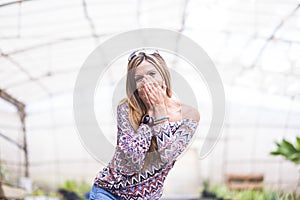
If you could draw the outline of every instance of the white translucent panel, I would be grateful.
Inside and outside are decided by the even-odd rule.
[[[23,71],[19,68],[15,66],[12,67],[8,68],[8,70],[2,73],[0,76],[4,78],[1,79],[1,84],[3,88],[9,90],[9,88],[16,87],[19,85],[24,83],[28,81],[31,81],[29,76],[25,73],[20,72]]]
[[[0,57],[0,63],[1,61],[0,70],[0,77],[2,81],[2,78],[4,78],[4,74],[5,72],[10,70],[13,65],[8,59],[4,57]]]
[[[192,28],[193,29],[200,30],[202,35],[206,33],[204,32],[211,31],[215,33],[215,32],[224,30],[228,22],[228,14],[229,14],[228,10],[221,6],[217,4],[208,1],[204,4],[200,1],[190,1],[188,5],[187,4],[186,19],[185,24],[188,30]]]
[[[293,72],[297,75],[299,76],[300,74],[300,60],[299,60],[295,62],[293,68]]]
[[[295,76],[296,77],[291,77],[293,76],[289,77],[288,78],[286,84],[287,84],[286,93],[286,94],[290,96],[294,96],[300,94],[300,78]]]
[[[184,34],[199,44],[212,60],[216,63],[217,67],[219,67],[217,64],[219,56],[222,50],[220,47],[225,45],[228,35],[221,32],[217,32],[211,31],[210,30],[204,31],[196,29],[192,29],[186,28],[188,29],[184,31]]]
[[[262,93],[258,91],[255,89],[242,87],[240,86],[232,86],[226,90],[227,92],[227,99],[228,103],[235,105],[240,105],[252,107],[259,107],[261,104]],[[231,108],[232,107],[228,108],[231,109]]]
[[[199,160],[200,167],[200,172],[203,176],[208,178],[215,182],[217,182],[223,179],[223,172],[226,170],[224,164],[225,164],[227,159],[227,155],[225,154],[227,149],[226,149],[225,145],[227,145],[226,141],[225,141],[228,137],[228,133],[224,130],[221,137],[216,144],[213,149],[206,158]],[[202,170],[207,170],[206,172],[202,172]],[[204,163],[207,162],[206,164]]]
[[[291,68],[291,62],[288,60],[286,52],[287,53],[289,48],[289,44],[280,42],[273,42],[275,43],[270,43],[265,49],[263,53],[264,54],[260,59],[258,64],[260,68],[267,71],[276,72],[288,72]]]
[[[282,27],[278,32],[276,35],[278,37],[287,40],[298,41],[299,43],[300,39],[300,33],[299,28],[300,30],[300,26],[299,13],[298,15],[294,15],[289,17],[285,22]]]
[[[95,46],[95,42],[92,38],[89,38],[85,39],[81,39],[70,41],[62,41],[61,43],[57,43],[50,46],[52,47],[47,48],[48,52],[48,54],[47,54],[50,66],[49,67],[49,71],[55,70],[60,71],[64,71],[67,69],[79,69],[83,64],[91,52],[94,50]]]
[[[18,14],[20,10],[20,6],[18,4],[14,4],[16,5],[6,6],[5,9],[1,8],[0,21],[0,37],[3,38],[17,37],[19,35],[20,21],[21,19],[18,15]],[[7,17],[7,15],[12,15],[9,17]]]
[[[252,159],[254,155],[253,152],[253,146],[255,143],[255,139],[254,135],[256,134],[257,130],[254,126],[245,128],[236,128],[234,126],[230,127],[230,135],[227,136],[231,139],[226,143],[227,154],[227,158],[230,162],[230,160],[235,161],[240,161]],[[239,149],[238,151],[236,150]]]
[[[67,110],[62,110],[61,112],[58,108],[56,111],[53,111],[49,113],[42,112],[38,114],[30,115],[26,121],[27,127],[29,131],[35,131],[51,129],[60,129],[61,127],[72,126],[73,126],[73,114],[71,109]],[[41,122],[37,124],[36,121],[40,121]]]
[[[277,16],[267,15],[256,15],[256,17],[250,17],[246,13],[235,11],[237,12],[232,12],[230,15],[231,18],[228,20],[229,22],[227,25],[226,30],[230,31],[231,32],[236,32],[244,34],[248,34],[252,35],[257,34],[260,36],[264,37],[268,37],[272,32],[276,26],[280,21],[281,18]]]
[[[227,16],[229,16],[228,23],[225,30],[230,30],[230,32],[237,32],[245,34],[257,34],[263,37],[266,37],[271,34],[273,30],[280,21],[281,18],[287,15],[294,6],[293,4],[276,4],[266,1],[235,1],[237,2],[231,1],[230,3],[227,1],[222,1],[222,5],[227,8],[229,12]],[[272,10],[272,12],[269,11]]]
[[[64,92],[70,92],[74,85],[75,85],[75,81],[77,76],[77,72],[75,71],[76,72],[71,72],[64,74],[55,74],[51,76],[45,77],[39,81],[46,87],[50,89],[48,90],[52,93],[55,93],[63,91]]]
[[[18,140],[18,141],[23,138],[19,135],[22,133],[22,127],[20,117],[18,113],[19,112],[6,112],[4,111],[0,113],[1,121],[0,120],[1,127],[0,129],[2,132],[4,134],[11,137],[11,139]]]
[[[84,20],[82,16],[82,10],[81,6],[80,1],[75,1],[70,4],[70,2],[55,1],[42,4],[34,4],[30,3],[24,4],[22,10],[30,14],[24,16],[22,23],[24,26],[21,33],[24,37],[29,36],[38,37],[45,36],[49,35],[51,39],[60,35],[71,36],[73,35],[78,36],[79,33],[87,33],[88,27]],[[34,10],[42,10],[47,8],[56,8],[49,12],[34,12]]]
[[[286,188],[291,188],[292,185],[296,186],[295,185],[297,184],[297,180],[295,180],[295,174],[297,174],[298,170],[296,165],[294,163],[290,162],[282,162],[280,166],[286,170],[286,172],[290,172],[289,173],[285,173],[283,170],[280,174],[282,177],[284,174],[285,178],[284,178],[286,181],[284,183],[290,186]],[[282,161],[286,161],[284,160],[282,159]]]
[[[233,67],[230,63],[222,65],[223,66],[218,65],[218,63],[216,63],[216,67],[219,67],[218,70],[222,80],[225,85],[225,88],[227,85],[229,91],[231,86],[236,80],[241,74],[243,70],[243,68],[237,67],[239,66]]]
[[[285,91],[285,84],[287,80],[287,76],[281,73],[263,73],[265,74],[264,79],[262,82],[261,87],[267,92],[273,94],[283,94]]]
[[[289,115],[288,119],[287,120],[286,126],[289,127],[295,128],[299,129],[300,126],[299,121],[300,117],[300,113],[299,112],[295,114],[296,113],[291,112]]]
[[[295,64],[297,63],[294,63],[300,60],[299,56],[300,54],[300,44],[298,43],[291,43],[289,47],[288,55],[288,59]]]
[[[280,165],[280,161],[269,160],[263,161],[265,160],[262,160],[258,161],[254,164],[256,165],[254,173],[264,174],[264,181],[266,185],[267,186],[269,185],[267,184],[272,184],[276,183],[282,179],[282,175],[280,174],[284,173]],[[282,181],[286,182],[286,180],[282,180]],[[264,170],[267,168],[269,170]]]
[[[70,108],[71,110],[73,99],[73,94],[71,93],[60,93],[55,95],[50,98],[45,98],[39,101],[36,101],[32,104],[28,104],[30,105],[26,106],[26,112],[29,118],[32,115],[37,115],[41,113],[49,113],[53,111],[51,110],[56,110],[69,112]]]
[[[293,103],[291,98],[290,97],[282,96],[283,95],[270,94],[266,95],[265,93],[264,98],[264,100],[263,105],[269,110],[275,110],[283,112],[288,112],[291,110],[295,112],[299,112],[299,101],[296,103],[295,101],[294,107],[292,107]]]
[[[273,160],[274,157],[270,155],[271,150],[272,151],[275,151],[276,149],[275,141],[279,142],[279,138],[283,137],[282,136],[282,132],[276,131],[273,130],[276,129],[282,129],[282,131],[284,131],[284,127],[276,126],[276,128],[275,128],[275,125],[274,128],[259,127],[259,129],[256,136],[255,137],[255,146],[252,148],[254,148],[255,156],[256,159],[267,160],[265,161],[271,160],[269,161]],[[271,142],[266,142],[269,141]]]
[[[100,7],[98,1],[87,1],[87,12],[88,16],[92,20],[89,22],[91,27],[90,32],[93,31],[100,34],[106,33],[111,33],[117,31],[125,30],[129,28],[133,28],[135,23],[137,23],[136,14],[137,13],[132,10],[136,9],[136,1],[121,1],[116,4],[102,4]],[[116,15],[122,17],[116,19]],[[113,8],[114,12],[111,12]],[[88,21],[85,22],[88,23]]]
[[[81,143],[80,139],[78,135],[73,127],[69,127],[65,128],[61,128],[60,130],[56,130],[56,132],[50,136],[55,140],[55,144],[56,146],[58,151],[56,151],[58,160],[75,160],[79,158],[80,159],[84,158],[83,155],[86,156],[83,152],[85,150]],[[68,145],[67,149],[66,145]]]
[[[6,40],[2,40],[1,43],[3,46],[1,49],[3,53],[10,55],[14,54],[15,53],[21,53],[29,49],[32,49],[37,46],[40,46],[40,44],[48,44],[50,40],[49,40],[46,38],[42,38],[42,39],[34,37],[30,38],[26,37],[27,38],[22,37],[18,38],[16,37],[14,38],[10,38]]]
[[[240,55],[244,48],[248,45],[250,38],[244,35],[239,34],[237,35],[231,35],[226,38],[226,43],[223,44],[222,50],[219,54],[218,57],[219,57],[218,61],[223,63],[234,62]]]
[[[1,67],[3,67],[3,68],[0,73],[1,85],[3,89],[7,89],[6,88],[15,86],[21,83],[30,79],[29,77],[31,72],[31,70],[23,68],[22,63],[26,64],[25,63],[29,64],[28,62],[20,62],[16,59],[15,58],[10,56],[9,58],[1,58]]]
[[[255,110],[255,108],[248,106],[250,107],[243,107],[236,105],[235,107],[231,106],[230,109],[230,114],[229,112],[230,117],[227,122],[228,122],[233,125],[247,126],[248,128],[249,124],[251,126],[255,126],[255,123],[253,123],[257,117],[257,110]],[[248,123],[250,122],[251,124]]]
[[[257,51],[264,47],[262,46],[265,44],[265,40],[261,38],[252,38],[248,40],[247,43],[242,50],[240,55],[239,57],[239,61],[242,66],[247,67],[253,67],[253,66],[255,63],[256,59],[259,55],[259,51]]]
[[[4,113],[15,113],[17,112],[17,108],[12,104],[1,98],[0,99],[0,111]]]
[[[47,67],[49,62],[44,58],[47,56],[39,56],[39,54],[37,54],[37,58],[41,57],[41,59],[36,59],[34,54],[23,52],[25,53],[13,55],[10,57],[17,63],[15,67],[16,68],[20,71],[19,72],[18,74],[23,74],[27,76],[29,80],[29,77],[32,77],[30,78],[38,77],[45,73]]]
[[[139,23],[146,27],[159,27],[172,28],[176,28],[180,27],[181,23],[182,23],[180,19],[183,15],[183,11],[184,1],[180,0],[176,0],[174,1],[170,0],[164,1],[155,0],[150,2],[148,1],[143,1],[141,6],[141,14]],[[172,20],[162,20],[163,15],[164,16],[168,16],[169,19],[174,19]],[[165,8],[163,7],[169,7],[172,9],[162,9],[160,8]]]
[[[132,12],[136,10],[137,1],[125,0],[118,0],[113,2],[107,1],[104,4],[103,1],[93,0],[85,0],[86,4],[88,13],[97,21],[98,20],[104,20],[103,17],[105,17],[107,21],[108,20],[114,20],[116,15],[121,15],[125,17],[129,17],[135,15],[135,12]],[[112,12],[112,8],[114,11],[116,12]]]
[[[13,96],[16,96],[21,102],[25,102],[25,103],[29,101],[37,98],[41,96],[48,95],[48,93],[47,88],[45,88],[38,83],[38,81],[30,81],[32,82],[27,82],[17,87],[15,87],[7,89],[7,92]],[[18,73],[18,75],[22,75],[22,73]]]
[[[79,6],[81,2],[77,0],[71,2],[65,1],[53,0],[50,4],[50,2],[37,3],[31,2],[24,2],[22,5],[24,15],[30,15],[38,13],[44,13],[49,15],[54,12],[61,9],[71,9],[75,6]]]
[[[55,153],[57,152],[57,141],[54,130],[48,127],[47,129],[34,133],[29,132],[27,135],[28,135],[28,142],[29,150],[28,154],[31,155],[29,159],[33,162],[39,161],[40,162],[52,160],[56,160],[57,156]]]

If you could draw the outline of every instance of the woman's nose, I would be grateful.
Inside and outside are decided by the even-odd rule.
[[[139,88],[144,86],[145,82],[142,77],[137,83],[137,87]]]
[[[144,85],[145,85],[146,81],[144,77],[142,78],[141,79],[141,84]]]

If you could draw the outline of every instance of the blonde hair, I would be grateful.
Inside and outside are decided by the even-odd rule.
[[[146,114],[147,110],[145,105],[138,95],[135,79],[135,75],[136,69],[144,60],[150,63],[154,66],[161,76],[166,85],[166,93],[168,97],[172,97],[172,93],[170,79],[170,74],[168,68],[164,59],[157,53],[150,54],[140,53],[131,59],[127,67],[126,91],[127,97],[126,99],[128,103],[129,107],[129,119],[132,126],[136,131],[139,127],[142,116]],[[151,144],[146,156],[143,168],[143,170],[153,162],[155,158],[150,156],[151,151],[153,156],[157,151],[157,144],[156,137],[151,137]]]

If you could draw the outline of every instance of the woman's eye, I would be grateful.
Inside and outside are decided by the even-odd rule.
[[[137,82],[143,79],[139,77],[140,78],[135,78],[136,83]]]
[[[149,75],[154,76],[155,74],[156,73],[153,72],[149,73]]]

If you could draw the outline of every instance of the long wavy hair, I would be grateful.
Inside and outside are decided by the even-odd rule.
[[[170,74],[168,68],[164,59],[158,53],[148,54],[144,53],[140,53],[131,59],[128,64],[127,68],[126,91],[127,96],[126,100],[128,101],[129,109],[129,119],[132,126],[136,131],[139,127],[142,116],[146,114],[147,112],[146,106],[143,102],[139,96],[136,85],[135,76],[136,69],[144,60],[150,63],[154,66],[161,76],[166,85],[166,92],[167,96],[171,98],[172,94],[170,79]],[[151,144],[149,149],[146,155],[144,165],[142,169],[145,170],[157,157],[155,159],[155,154],[158,151],[156,137],[151,137]]]

